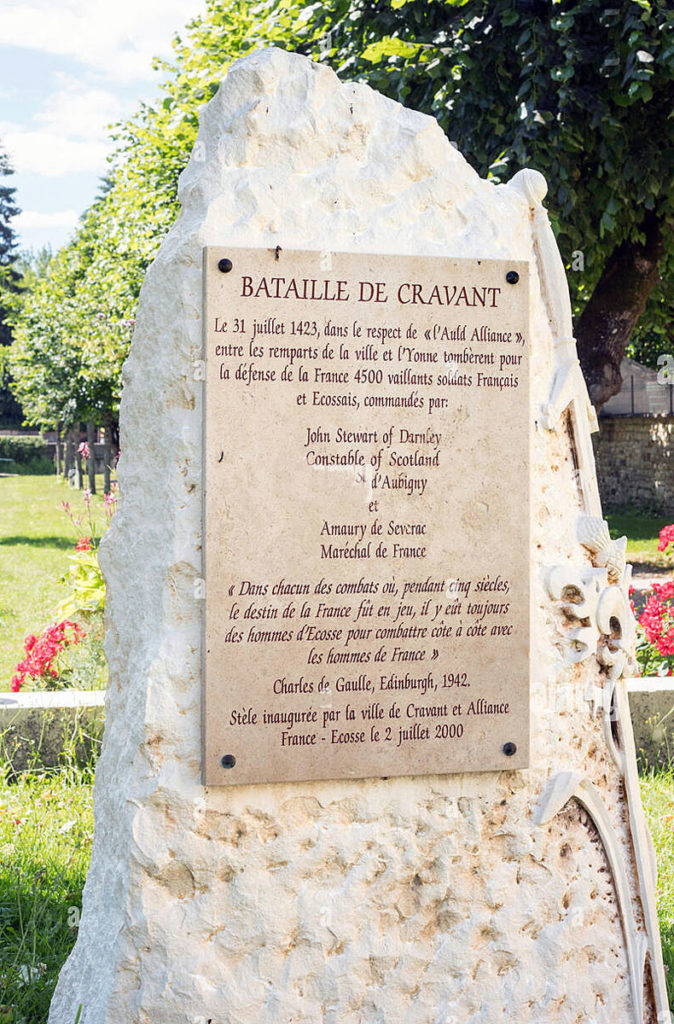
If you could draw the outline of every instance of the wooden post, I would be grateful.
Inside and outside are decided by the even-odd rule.
[[[87,420],[87,442],[89,449],[89,456],[87,460],[88,487],[91,494],[96,494],[96,485],[95,476],[96,470],[95,447],[95,441],[96,433],[94,421],[91,418]]]
[[[74,462],[74,451],[73,430],[71,428],[66,430],[66,439],[65,462],[64,475],[69,486],[73,486]]]
[[[74,486],[79,490],[83,489],[82,457],[79,448],[80,425],[78,422],[73,428],[73,440],[75,463],[75,475]]]

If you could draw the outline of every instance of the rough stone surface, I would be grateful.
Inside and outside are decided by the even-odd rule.
[[[599,486],[605,510],[629,507],[649,510],[672,517],[674,510],[674,416],[625,416],[625,417],[600,417],[600,431],[596,438],[594,446]]]
[[[519,190],[481,180],[428,117],[405,109],[360,85],[341,84],[331,71],[274,49],[237,62],[202,115],[199,142],[181,182],[182,210],[144,284],[122,406],[121,507],[104,542],[104,567],[109,586],[107,651],[111,669],[104,748],[95,786],[96,831],[79,938],[58,983],[50,1024],[71,1024],[81,1003],[83,1024],[270,1024],[495,1023],[619,1024],[635,1021],[621,924],[606,854],[591,820],[574,800],[542,828],[532,818],[548,776],[560,770],[578,771],[593,781],[602,796],[626,862],[632,892],[636,887],[621,779],[583,694],[599,675],[595,659],[573,667],[562,654],[559,618],[543,586],[544,567],[579,558],[573,518],[579,507],[569,434],[537,428],[537,411],[546,399],[552,374],[552,338],[536,268],[530,209]],[[209,243],[523,259],[532,261],[532,757],[529,771],[365,781],[316,782],[206,791],[200,785],[200,606],[193,595],[201,564],[200,390],[192,368],[201,355],[201,249]],[[655,1021],[648,1000],[644,1020]]]

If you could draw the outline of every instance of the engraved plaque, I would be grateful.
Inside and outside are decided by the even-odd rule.
[[[528,765],[529,701],[529,391],[528,264],[521,262],[208,247],[205,251],[205,594],[204,782],[208,785],[512,769]]]

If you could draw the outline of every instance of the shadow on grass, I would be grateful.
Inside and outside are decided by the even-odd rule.
[[[27,536],[8,536],[0,539],[0,546],[13,546],[24,545],[41,548],[45,548],[49,547],[61,550],[74,550],[76,542],[72,539],[56,536],[31,537]]]

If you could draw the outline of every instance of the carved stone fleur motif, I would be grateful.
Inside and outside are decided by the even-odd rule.
[[[547,401],[540,412],[542,426],[550,431],[561,430],[565,416],[571,431],[573,457],[578,468],[579,499],[584,510],[577,523],[577,540],[591,556],[591,563],[554,565],[546,574],[547,592],[563,615],[565,640],[564,649],[566,662],[577,663],[596,657],[603,671],[599,686],[594,679],[586,696],[594,715],[598,714],[608,750],[625,785],[644,929],[637,927],[622,843],[598,787],[582,772],[564,771],[551,776],[538,809],[536,824],[545,825],[571,798],[583,805],[599,832],[609,862],[623,926],[628,970],[632,988],[635,1024],[644,1021],[644,996],[647,967],[652,981],[658,1024],[670,1020],[655,900],[656,875],[653,852],[642,809],[625,676],[636,671],[633,655],[636,627],[629,603],[631,568],[625,563],[626,539],[612,540],[602,515],[590,435],[597,429],[597,418],[588,396],[572,336],[571,307],[564,269],[542,201],[546,184],[536,172],[522,171],[512,180],[528,199],[532,213],[538,266],[554,339],[554,368]]]
[[[549,570],[546,583],[549,596],[558,603],[567,621],[575,624],[566,631],[567,646],[566,659],[574,664],[580,662],[594,654],[602,666],[606,668],[609,679],[613,680],[636,671],[633,651],[636,634],[634,618],[629,602],[629,587],[631,576],[631,566],[625,566],[626,537],[612,541],[607,524],[601,517],[583,514],[579,518],[577,529],[578,540],[591,554],[593,567],[558,565]]]
[[[610,583],[607,569],[559,565],[550,570],[546,581],[548,593],[553,600],[559,603],[560,609],[570,626],[565,632],[566,646],[565,656],[570,663],[579,663],[594,655],[606,670],[609,679],[614,680],[626,674],[634,674],[633,646],[635,639],[635,624],[624,585]]]
[[[607,568],[609,583],[620,583],[626,568],[626,552],[627,538],[623,537],[615,541],[611,539],[607,523],[601,517],[583,514],[579,518],[577,526],[578,541],[593,555],[592,561],[595,566]]]

